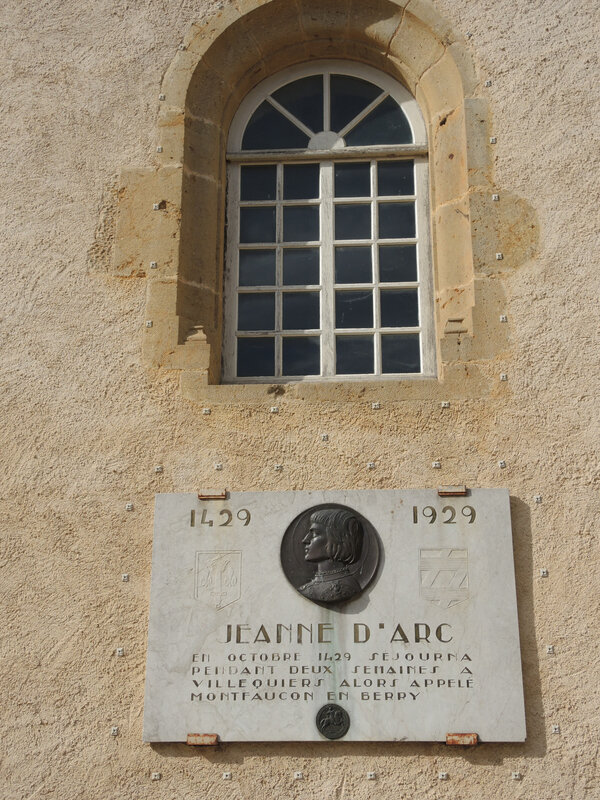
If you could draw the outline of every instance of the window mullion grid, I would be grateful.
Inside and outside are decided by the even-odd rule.
[[[283,298],[287,291],[321,291],[321,376],[331,381],[336,378],[336,334],[373,335],[373,370],[375,375],[382,375],[383,334],[418,334],[420,342],[422,373],[432,374],[435,367],[432,302],[432,277],[424,266],[429,261],[429,210],[427,206],[427,148],[424,131],[417,127],[417,144],[344,148],[338,153],[302,150],[234,152],[231,160],[238,163],[229,173],[228,241],[236,243],[226,253],[224,364],[225,378],[237,380],[238,298],[242,294],[275,292],[274,331],[241,331],[240,337],[274,336],[274,378],[283,380],[283,335],[308,335],[308,331],[283,331]],[[239,255],[241,250],[259,250],[272,246],[261,243],[239,243],[239,206],[259,207],[272,205],[270,200],[240,200],[240,162],[277,163],[277,187],[275,201],[276,232],[275,243],[275,286],[239,286]],[[372,291],[373,326],[369,328],[343,328],[336,332],[335,235],[335,202],[352,205],[370,202],[372,234],[370,241],[363,239],[338,241],[338,245],[371,248],[372,280],[369,284],[340,284],[337,290]],[[320,160],[321,193],[320,222],[321,231],[320,242],[285,242],[283,228],[284,206],[311,206],[318,201],[309,199],[283,201],[283,163]],[[392,281],[381,284],[379,225],[379,204],[414,204],[417,228],[415,238],[401,237],[382,240],[385,245],[415,245],[417,253],[417,275],[415,281]],[[283,285],[283,254],[288,247],[304,248],[308,246],[320,247],[320,286],[300,285],[296,287]],[[415,163],[415,196],[378,196],[378,163],[390,159],[414,158]],[[334,162],[346,160],[364,160],[370,163],[370,198],[358,197],[334,198]],[[417,289],[419,320],[415,327],[382,327],[382,292]],[[326,64],[323,69],[324,131],[331,128],[331,73],[337,71],[337,65]],[[390,94],[396,99],[393,90],[384,83],[381,94],[347,125],[346,129],[352,128]],[[266,99],[285,117],[296,124],[294,116],[268,95]],[[396,313],[391,320],[401,324],[405,319]],[[296,125],[306,133],[305,124]],[[391,252],[386,252],[386,258],[393,257]],[[237,144],[232,150],[239,150],[241,145]],[[392,296],[383,297],[392,303]]]
[[[379,265],[378,238],[379,239],[377,198],[378,193],[377,176],[377,163],[374,159],[370,165],[371,205],[371,218],[373,243],[371,244],[372,250],[372,257],[373,279],[374,284],[373,293],[374,342],[374,374],[380,375],[382,371],[381,357],[380,310]]]
[[[433,329],[433,278],[431,269],[424,269],[424,264],[431,259],[431,251],[427,248],[430,221],[428,205],[426,201],[428,194],[428,181],[427,158],[417,157],[415,161],[414,173],[415,183],[415,208],[417,244],[417,275],[418,283],[420,344],[421,352],[421,371],[425,374],[434,374],[434,357],[435,345]]]
[[[239,165],[230,166],[228,175],[229,191],[227,209],[227,225],[233,246],[228,248],[226,258],[225,293],[224,321],[226,334],[224,340],[223,364],[226,380],[237,376],[237,335],[238,303],[239,269],[239,241],[240,219],[239,199],[240,195],[241,169]]]
[[[321,367],[323,376],[335,376],[335,301],[334,278],[334,221],[333,182],[334,168],[332,160],[321,163],[321,247],[321,330]]]
[[[283,164],[278,162],[277,166],[276,189],[276,276],[275,280],[276,284],[275,297],[275,377],[282,377],[282,337],[281,333],[283,326],[282,313],[283,257],[283,250],[282,246],[283,236]]]
[[[343,138],[351,130],[370,114],[380,103],[388,97],[388,93],[384,91],[378,96],[347,124],[343,129],[339,131],[339,136]]]
[[[421,372],[424,372],[424,359],[423,345],[424,341],[423,330],[423,319],[422,284],[420,270],[420,258],[419,254],[421,249],[420,241],[422,238],[422,233],[419,229],[420,217],[418,206],[419,201],[424,195],[422,189],[419,185],[415,161],[413,168],[414,194],[410,199],[413,203],[415,218],[415,243],[417,251],[417,280],[416,284],[417,294],[418,326],[413,332],[418,332],[420,357]]]
[[[335,161],[369,160],[372,156],[376,155],[381,159],[399,159],[416,158],[428,154],[428,146],[423,143],[409,143],[411,144],[360,146],[349,147],[335,151]],[[227,153],[227,159],[233,163],[239,162],[250,163],[270,163],[279,158],[284,158],[288,161],[315,161],[315,159],[326,158],[330,156],[330,151],[299,149],[284,150],[232,151]]]

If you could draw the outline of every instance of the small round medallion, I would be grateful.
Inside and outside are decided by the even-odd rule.
[[[283,535],[281,547],[281,563],[286,578],[303,596],[314,602],[326,605],[349,601],[361,593],[375,576],[380,558],[380,550],[378,534],[370,522],[357,511],[347,506],[332,503],[310,507],[297,516],[288,527]]]
[[[322,735],[331,740],[336,740],[345,736],[349,729],[350,725],[350,717],[346,710],[335,704],[327,704],[319,709],[316,718],[316,724],[319,731]]]

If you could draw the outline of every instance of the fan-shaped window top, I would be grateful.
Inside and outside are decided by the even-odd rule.
[[[250,118],[243,134],[242,151],[302,149],[317,150],[341,149],[345,147],[408,144],[414,141],[411,125],[400,105],[386,90],[364,79],[348,75],[326,72],[294,80],[270,93],[260,104]]]

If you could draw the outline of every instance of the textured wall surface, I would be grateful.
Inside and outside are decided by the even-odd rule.
[[[509,345],[481,367],[490,388],[481,399],[465,399],[442,411],[438,400],[414,400],[387,387],[378,412],[369,402],[278,396],[279,415],[269,414],[273,393],[213,403],[210,416],[180,395],[178,372],[145,368],[141,357],[146,279],[109,274],[117,176],[122,169],[149,167],[155,158],[157,97],[163,75],[191,24],[220,13],[218,2],[7,0],[2,9],[3,114],[1,315],[3,423],[1,433],[2,758],[0,796],[6,800],[53,798],[288,798],[507,798],[591,798],[599,796],[598,756],[598,464],[597,218],[598,18],[594,0],[436,0],[434,6],[463,38],[484,78],[496,135],[494,183],[524,199],[535,211],[541,232],[536,256],[514,269],[494,273],[506,298]],[[483,745],[464,751],[437,744],[228,745],[210,752],[181,745],[142,745],[141,729],[154,493],[221,485],[238,490],[424,487],[461,482],[473,486],[510,488],[528,732],[525,745]],[[293,782],[294,770],[305,771],[304,782]],[[438,784],[438,771],[448,771],[448,783]],[[378,772],[378,782],[366,781],[367,770]]]

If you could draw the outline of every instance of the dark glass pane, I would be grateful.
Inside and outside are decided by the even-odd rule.
[[[372,282],[372,274],[371,251],[371,247],[335,247],[335,283],[368,283]]]
[[[399,290],[382,290],[380,294],[381,318],[381,327],[410,327],[419,325],[418,293],[416,289],[411,289]]]
[[[238,295],[238,331],[274,330],[275,326],[275,297],[274,293],[244,293]]]
[[[239,338],[237,344],[237,373],[238,377],[251,377],[274,376],[274,337],[258,337],[256,338]]]
[[[408,282],[417,280],[417,268],[416,245],[388,245],[379,247],[379,276],[380,282]]]
[[[373,336],[336,336],[336,374],[372,374],[374,371],[374,359]]]
[[[384,161],[378,163],[378,194],[383,196],[402,195],[414,195],[414,161],[410,160],[403,160],[401,161]]]
[[[285,200],[308,199],[318,198],[320,194],[319,189],[319,164],[299,164],[297,165],[284,165],[284,189],[283,196]]]
[[[416,233],[414,203],[379,203],[379,239],[394,238],[414,238]]]
[[[276,200],[276,165],[258,165],[256,166],[241,166],[241,200]]]
[[[412,373],[421,371],[420,360],[420,344],[418,335],[402,334],[390,335],[386,334],[381,337],[382,357],[382,373]]]
[[[276,264],[275,250],[241,250],[239,254],[239,286],[275,285]]]
[[[287,292],[282,295],[283,311],[283,330],[311,329],[320,329],[320,315],[319,292]]]
[[[370,182],[370,163],[353,163],[349,164],[335,164],[335,197],[368,197],[371,195]]]
[[[387,97],[377,106],[345,136],[346,146],[360,146],[382,144],[412,143],[412,132],[404,112],[393,98]]]
[[[283,208],[283,241],[290,242],[296,242],[315,241],[319,240],[319,208],[316,206],[292,206]]]
[[[282,343],[282,371],[283,375],[320,375],[320,340],[317,335],[316,337],[284,337]]]
[[[272,97],[315,133],[323,131],[323,75],[314,75],[294,81],[273,92]]]
[[[319,252],[318,248],[305,248],[301,249],[292,248],[283,250],[283,285],[317,285],[320,283],[319,276]]]
[[[373,325],[373,298],[372,291],[336,291],[335,298],[336,328],[371,328]]]
[[[303,149],[308,146],[308,137],[297,127],[265,100],[253,114],[245,130],[242,142],[242,150],[266,150],[298,148]]]
[[[339,204],[335,206],[335,240],[352,239],[367,239],[371,238],[371,206],[360,204]]]
[[[264,207],[244,207],[240,208],[240,243],[268,243],[275,242],[275,229],[276,222],[275,211],[275,207],[268,206]]]
[[[342,129],[382,93],[382,89],[362,79],[341,75],[331,75],[331,130],[338,132]]]

